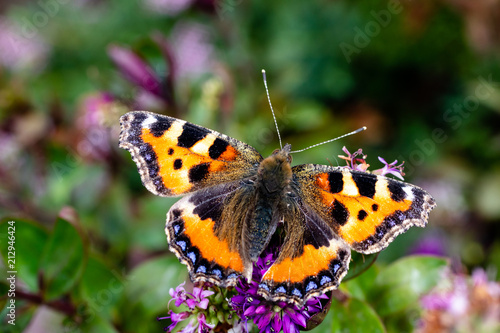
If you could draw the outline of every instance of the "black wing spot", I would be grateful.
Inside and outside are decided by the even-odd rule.
[[[344,186],[343,178],[343,174],[340,172],[330,172],[328,176],[328,179],[330,187],[330,192],[333,193],[337,193],[341,192]]]
[[[174,149],[173,148],[169,148],[168,153],[168,155],[173,155],[174,151]]]
[[[372,204],[372,207],[371,207],[374,212],[376,212],[378,210],[379,206],[378,204]]]
[[[227,147],[229,143],[219,138],[216,138],[216,139],[209,149],[209,156],[213,159],[217,159],[221,154],[225,152]]]
[[[222,213],[223,205],[217,200],[206,200],[198,202],[200,203],[194,208],[193,213],[199,216],[201,220],[205,220],[210,218],[216,225],[220,222]]]
[[[391,194],[391,199],[397,202],[399,202],[405,199],[406,197],[406,193],[403,189],[403,186],[397,182],[389,181],[388,188]]]
[[[373,197],[375,193],[375,186],[377,181],[377,177],[378,176],[365,173],[352,173],[352,177],[358,189],[360,195],[365,196],[370,198],[374,198]]]
[[[340,202],[336,200],[335,200],[331,214],[334,220],[339,224],[343,226],[347,221],[349,217],[349,213],[345,206]]]
[[[178,170],[182,168],[183,163],[181,159],[176,159],[173,164],[174,170]]]
[[[209,173],[209,169],[210,163],[203,163],[192,167],[189,171],[189,181],[195,183],[201,181],[206,178],[207,174]]]
[[[161,117],[163,118],[156,119],[157,121],[151,124],[150,127],[150,132],[156,137],[161,137],[171,126],[173,122],[174,121],[170,119]]]
[[[358,214],[357,218],[362,221],[368,216],[367,212],[364,210],[360,210],[358,213]]]
[[[186,148],[190,148],[199,141],[206,137],[209,132],[207,129],[200,128],[186,122],[183,127],[183,131],[178,138],[178,146]]]

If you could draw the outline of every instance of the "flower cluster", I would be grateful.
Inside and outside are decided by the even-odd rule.
[[[489,281],[486,272],[481,269],[476,269],[470,277],[460,274],[454,274],[448,271],[445,277],[435,289],[421,299],[421,304],[424,310],[423,314],[420,321],[419,333],[436,332],[500,332],[500,284],[497,282]]]
[[[338,157],[347,161],[347,167],[353,170],[362,171],[366,172],[370,166],[366,161],[367,155],[363,155],[362,149],[358,149],[358,150],[351,154],[344,145],[342,149],[347,156],[338,155]],[[403,175],[404,177],[403,166],[404,162],[398,165],[397,166],[398,161],[396,160],[391,163],[386,162],[382,157],[378,157],[379,161],[383,163],[384,167],[370,172],[371,173],[384,176],[388,174],[391,174],[404,181]]]
[[[172,332],[178,324],[189,319],[189,322],[181,329],[177,332],[189,333],[197,331],[199,333],[212,331],[216,326],[228,324],[231,317],[228,311],[228,306],[219,306],[224,298],[222,291],[208,283],[199,286],[195,286],[191,294],[184,289],[185,281],[174,289],[172,287],[169,292],[172,298],[170,302],[174,301],[176,307],[186,306],[188,310],[177,313],[171,310],[167,316],[158,318],[158,320],[170,320],[171,324],[164,331]]]
[[[309,299],[303,307],[299,307],[293,304],[285,302],[275,302],[269,301],[257,293],[258,285],[264,274],[274,262],[277,251],[266,251],[254,265],[253,270],[252,280],[249,284],[244,278],[240,279],[234,290],[230,291],[221,289],[206,283],[200,286],[195,286],[192,293],[186,292],[183,283],[176,288],[169,291],[176,307],[187,306],[188,310],[178,313],[170,310],[168,316],[157,318],[160,320],[169,319],[172,323],[164,330],[172,332],[180,322],[189,322],[177,332],[188,333],[192,332],[227,331],[234,333],[244,332],[248,333],[256,326],[260,332],[280,332],[291,333],[299,332],[300,328],[305,328],[308,320],[323,309],[320,300],[329,298],[323,295]],[[232,293],[233,297],[227,297]]]
[[[293,304],[285,302],[272,302],[267,300],[262,296],[257,293],[259,283],[265,273],[274,262],[276,251],[269,251],[259,258],[254,267],[252,277],[252,281],[249,283],[242,278],[236,288],[237,294],[233,296],[230,302],[234,310],[243,321],[245,331],[249,331],[248,321],[252,321],[257,326],[260,332],[299,332],[299,327],[305,328],[309,318],[322,310],[321,298],[328,298],[324,295],[309,299],[303,307],[299,307]]]

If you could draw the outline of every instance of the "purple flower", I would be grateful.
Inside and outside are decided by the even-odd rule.
[[[158,97],[162,97],[161,84],[160,80],[148,64],[135,53],[128,49],[115,45],[111,45],[108,49],[108,53],[111,58],[120,69],[125,76],[129,80],[143,89]]]
[[[499,331],[500,327],[500,283],[493,281],[489,281],[485,271],[481,269],[475,269],[471,277],[462,274],[458,274],[447,271],[437,286],[428,294],[421,298],[421,305],[424,311],[420,320],[418,332],[453,331],[453,332],[468,331],[474,332],[495,331]]]
[[[287,333],[290,332],[299,332],[300,327],[305,328],[309,318],[320,311],[322,307],[320,300],[328,297],[323,295],[309,299],[303,307],[299,307],[294,304],[283,302],[274,302],[266,300],[264,297],[258,294],[258,284],[267,270],[274,262],[274,255],[275,251],[271,250],[260,257],[254,266],[252,281],[249,283],[242,278],[235,287],[237,294],[231,298],[230,304],[236,313],[243,321],[248,332],[248,322],[251,321],[258,327],[261,332],[278,332],[282,330]]]
[[[169,319],[171,320],[171,324],[166,328],[165,327],[165,331],[172,331],[178,323],[184,320],[189,317],[189,313],[187,312],[176,313],[171,310],[170,310],[168,316],[162,317],[157,318],[157,320],[162,320]]]
[[[22,25],[0,16],[0,48],[3,52],[0,52],[0,66],[4,67],[11,70],[29,70],[31,74],[40,70],[44,67],[47,62],[48,56],[50,50],[47,44],[39,33],[37,28],[26,20],[27,24]]]
[[[198,327],[198,324],[195,318],[192,318],[186,327],[179,331],[179,333],[191,333],[195,332]]]
[[[158,318],[158,320],[171,319],[171,324],[167,327],[165,327],[165,331],[172,332],[178,323],[189,319],[189,323],[179,332],[209,332],[219,324],[226,325],[230,324],[228,320],[232,318],[232,312],[228,313],[227,307],[222,306],[216,307],[221,304],[226,297],[227,290],[215,287],[209,283],[202,283],[195,286],[192,293],[188,292],[184,289],[185,281],[178,286],[169,290],[169,294],[173,298],[168,302],[175,301],[175,307],[187,306],[189,310],[177,313],[170,310],[167,316]],[[214,304],[209,308],[210,303]]]
[[[391,174],[402,180],[404,180],[403,175],[404,177],[403,166],[404,162],[403,162],[399,165],[397,165],[397,160],[389,164],[382,157],[378,157],[379,161],[381,161],[384,165],[384,167],[380,169],[373,171],[373,173],[378,174],[385,176],[387,174]]]
[[[410,252],[411,254],[430,255],[442,256],[446,255],[445,239],[436,235],[428,235],[423,237],[411,248]]]
[[[369,165],[366,161],[367,155],[363,155],[362,149],[358,149],[358,150],[351,154],[344,145],[342,149],[347,156],[338,155],[338,157],[342,159],[346,160],[348,168],[359,171],[368,171]],[[378,157],[379,161],[380,161],[384,164],[383,168],[372,171],[372,173],[384,176],[388,174],[391,174],[402,180],[404,175],[403,170],[403,166],[404,162],[397,166],[397,160],[389,164],[382,157]]]
[[[197,317],[199,325],[198,328],[198,333],[210,332],[215,326],[216,325],[207,323],[206,319],[205,314],[201,313],[199,313]]]
[[[203,74],[210,72],[213,68],[214,62],[213,56],[214,52],[214,48],[211,41],[208,27],[199,23],[183,22],[179,22],[173,29],[170,40],[171,42],[177,78],[194,77],[198,77]]]
[[[366,171],[370,165],[366,163],[366,160],[365,160],[367,156],[362,154],[362,149],[359,149],[355,152],[351,154],[347,149],[345,146],[341,149],[348,155],[346,156],[339,155],[338,157],[347,161],[347,166],[351,169],[359,171]]]
[[[186,300],[186,303],[190,309],[195,309],[193,308],[197,307],[201,309],[207,309],[209,303],[209,299],[205,297],[207,297],[214,294],[214,292],[209,290],[203,290],[202,288],[194,287],[192,295],[195,298],[190,298]]]
[[[175,306],[178,307],[183,303],[186,301],[186,293],[184,288],[185,282],[182,282],[180,285],[175,288],[175,290],[172,288],[170,288],[169,293],[172,298],[171,301],[174,300],[175,300]]]

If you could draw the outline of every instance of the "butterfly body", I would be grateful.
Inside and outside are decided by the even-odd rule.
[[[308,298],[336,288],[348,270],[351,249],[364,253],[373,253],[382,250],[397,236],[412,226],[426,226],[429,211],[436,205],[428,193],[416,186],[373,174],[337,167],[309,164],[291,166],[290,144],[264,158],[251,146],[217,132],[174,118],[136,110],[121,117],[120,146],[130,151],[146,188],[155,194],[165,196],[186,195],[173,205],[167,215],[166,232],[170,248],[188,268],[192,281],[208,281],[224,287],[235,285],[240,276],[251,279],[253,265],[269,245],[278,228],[282,235],[276,260],[259,282],[259,293],[269,299],[303,304]]]

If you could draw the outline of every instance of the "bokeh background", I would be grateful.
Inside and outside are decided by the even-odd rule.
[[[186,278],[186,271],[169,252],[163,229],[166,213],[175,199],[155,197],[143,187],[129,153],[118,148],[119,116],[130,110],[149,110],[188,120],[247,142],[266,156],[279,146],[260,71],[266,69],[270,93],[283,140],[298,149],[347,133],[364,125],[368,131],[294,155],[294,163],[346,164],[338,156],[345,145],[351,152],[361,148],[373,170],[382,166],[376,157],[405,162],[405,180],[427,189],[438,202],[425,229],[413,229],[401,236],[379,256],[376,265],[382,267],[412,253],[446,256],[454,273],[467,275],[479,266],[495,281],[500,263],[500,3],[494,0],[354,1],[137,0],[41,0],[37,1],[0,1],[0,201],[2,269],[0,287],[3,332],[144,332],[161,331],[165,324],[154,319],[167,311],[168,290]],[[7,324],[7,222],[16,221],[17,308],[16,327]],[[388,331],[416,330],[423,311],[417,304],[401,318],[392,321],[380,315]]]

